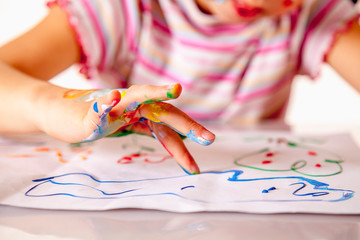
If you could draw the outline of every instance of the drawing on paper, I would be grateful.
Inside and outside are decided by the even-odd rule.
[[[343,169],[342,165],[343,159],[337,154],[327,150],[312,146],[288,140],[284,138],[260,138],[255,141],[261,141],[268,146],[258,150],[236,158],[234,162],[235,165],[256,170],[272,172],[292,172],[311,177],[326,177],[336,175],[342,173]]]
[[[359,152],[355,145],[351,145],[351,139],[343,135],[332,137],[302,138],[283,133],[269,134],[260,132],[255,134],[231,133],[227,134],[214,145],[204,148],[197,145],[188,145],[203,172],[198,175],[188,175],[178,168],[174,159],[153,139],[144,136],[134,135],[118,138],[107,138],[94,143],[72,146],[47,138],[24,139],[18,138],[0,139],[0,146],[3,150],[0,159],[1,164],[19,169],[16,173],[21,179],[15,177],[14,171],[8,171],[11,177],[8,185],[3,186],[6,197],[0,203],[20,206],[56,209],[108,209],[129,207],[134,208],[145,208],[174,211],[234,211],[257,212],[294,212],[352,213],[360,211],[356,204],[358,188],[354,183],[357,178],[354,172],[358,165],[354,156]],[[345,144],[337,145],[338,140]],[[14,185],[18,191],[14,192]],[[355,167],[349,172],[351,166]]]
[[[192,176],[184,175],[160,178],[109,181],[99,180],[86,173],[73,173],[33,180],[38,183],[24,194],[31,197],[71,196],[71,197],[91,199],[116,199],[142,197],[147,198],[154,196],[169,196],[169,195],[191,201],[213,204],[232,202],[232,203],[251,202],[269,202],[273,201],[286,202],[315,201],[332,202],[343,201],[349,199],[353,196],[354,192],[350,190],[332,188],[326,183],[303,177],[297,177],[293,176],[285,177],[251,178],[241,178],[242,170],[227,170],[229,171],[209,172],[205,172],[199,175]],[[208,199],[209,179],[219,181],[222,186],[212,198]],[[268,193],[270,188],[272,190],[271,194],[259,198],[259,194]],[[265,192],[263,186],[277,186],[271,187]],[[182,184],[186,181],[186,185]]]

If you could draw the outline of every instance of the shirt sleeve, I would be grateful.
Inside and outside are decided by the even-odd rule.
[[[129,14],[129,11],[136,11],[131,9],[137,6],[137,1],[109,0],[54,0],[48,2],[48,6],[52,4],[58,4],[67,13],[69,23],[75,31],[77,39],[82,51],[81,70],[89,79],[99,79],[108,76],[108,84],[95,84],[104,87],[117,87],[122,84],[114,83],[120,79],[113,79],[120,76],[116,67],[118,61],[122,54],[126,55],[124,49],[130,49],[129,43],[132,36],[134,40],[134,31],[131,31],[131,24],[137,21],[133,21],[134,16]],[[102,82],[104,79],[95,81]]]
[[[304,7],[298,21],[300,23],[305,23],[303,27],[304,31],[303,37],[299,47],[298,72],[301,74],[309,75],[311,78],[315,78],[319,73],[327,54],[331,50],[337,34],[348,30],[352,23],[359,18],[359,14],[351,1],[339,0],[310,0]]]

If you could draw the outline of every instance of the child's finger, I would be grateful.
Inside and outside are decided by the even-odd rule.
[[[89,132],[87,137],[83,141],[92,141],[103,137],[117,130],[118,126],[115,126],[115,124],[111,124],[111,120],[109,116],[110,111],[119,103],[121,99],[121,95],[117,90],[113,90],[108,94],[104,96],[98,98],[92,102],[92,106],[89,110],[87,114],[84,118],[84,125],[86,130],[87,128]]]
[[[146,121],[137,122],[128,126],[124,127],[115,132],[108,137],[121,137],[130,134],[134,133],[143,134],[155,137],[164,147],[168,151],[171,156],[173,156],[182,169],[188,174],[198,174],[199,170],[198,166],[189,152],[186,147],[180,136],[169,127],[165,125],[152,122],[148,120],[144,120]]]
[[[202,145],[208,145],[212,143],[215,139],[215,135],[177,108],[170,104],[163,102],[151,104],[146,104],[142,105],[138,112],[142,118],[144,117],[154,122],[159,123],[163,123],[167,125],[178,132],[192,140]]]
[[[174,99],[180,96],[182,89],[181,85],[178,83],[170,85],[154,86],[156,85],[134,85],[127,89],[125,95],[123,94],[122,96],[125,100],[127,94],[131,94],[131,100],[133,99],[142,102],[146,103],[148,101],[152,101],[150,102],[157,101],[161,101],[165,100]]]
[[[168,152],[172,155],[183,170],[188,174],[196,174],[200,173],[199,168],[194,159],[186,147],[183,141],[177,133],[166,125],[159,124],[149,121],[148,122],[149,126],[153,132],[153,134],[160,142]]]
[[[63,95],[64,98],[69,99],[77,99],[80,101],[88,102],[103,96],[108,95],[111,91],[116,90],[120,92],[126,106],[133,102],[144,103],[148,103],[168,100],[170,99],[174,99],[180,96],[182,89],[181,85],[177,82],[176,84],[159,86],[151,85],[134,85],[127,89],[92,89],[86,90],[70,89],[66,91]]]
[[[182,89],[181,85],[177,83],[178,84],[170,85],[159,86],[149,85],[132,85],[129,89],[125,90],[121,89],[116,89],[121,92],[122,100],[121,104],[115,107],[112,112],[116,112],[119,117],[124,112],[129,112],[134,111],[142,104],[146,104],[164,101],[176,98],[180,96]]]
[[[153,135],[147,124],[146,124],[141,121],[142,122],[136,122],[132,124],[119,128],[118,130],[111,134],[105,137],[120,137],[127,136],[127,135],[135,133],[145,135],[153,136]]]
[[[67,90],[63,95],[64,98],[69,99],[76,99],[80,101],[87,102],[89,102],[95,99],[106,95],[113,91],[112,89],[105,89],[101,90],[93,89],[85,90],[73,89],[69,89],[71,90]]]

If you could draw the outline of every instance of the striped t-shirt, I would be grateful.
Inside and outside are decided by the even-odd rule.
[[[317,75],[324,58],[331,47],[335,34],[347,28],[357,15],[356,10],[349,0],[306,0],[300,8],[280,17],[266,17],[251,23],[225,24],[199,10],[193,0],[58,0],[56,1],[68,14],[70,23],[74,28],[83,53],[82,70],[93,82],[95,87],[109,88],[124,87],[134,84],[144,84],[161,85],[179,82],[183,87],[183,93],[179,99],[171,102],[197,120],[216,120],[246,123],[282,116],[289,98],[291,82],[296,74],[306,74],[313,78]]]

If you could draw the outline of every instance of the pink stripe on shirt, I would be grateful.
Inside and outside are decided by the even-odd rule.
[[[81,0],[83,4],[87,10],[92,21],[94,25],[94,28],[97,34],[98,34],[98,38],[100,42],[101,52],[101,56],[99,64],[99,68],[100,70],[104,68],[104,63],[106,55],[106,50],[105,39],[102,30],[102,28],[98,20],[97,15],[93,10],[88,1],[84,0]]]
[[[293,78],[293,75],[287,75],[281,80],[277,82],[269,87],[263,88],[259,90],[249,93],[251,94],[246,93],[244,94],[240,92],[240,94],[236,96],[235,100],[239,102],[246,101],[248,101],[255,98],[260,97],[263,95],[267,95],[268,93],[273,92],[277,89],[279,88]]]
[[[182,80],[178,77],[170,74],[165,70],[162,68],[158,67],[151,62],[147,61],[148,59],[140,54],[139,53],[137,60],[140,63],[145,67],[158,74],[165,76],[175,82],[178,82],[187,87],[189,87],[192,85],[187,82],[189,81]]]
[[[131,50],[135,50],[136,46],[135,47],[136,38],[135,40],[136,35],[135,32],[136,26],[132,20],[134,18],[130,17],[132,16],[130,12],[129,6],[127,2],[128,1],[122,1],[123,5],[123,12],[125,16],[126,22],[126,28],[125,26],[126,32],[126,40],[129,45]]]

